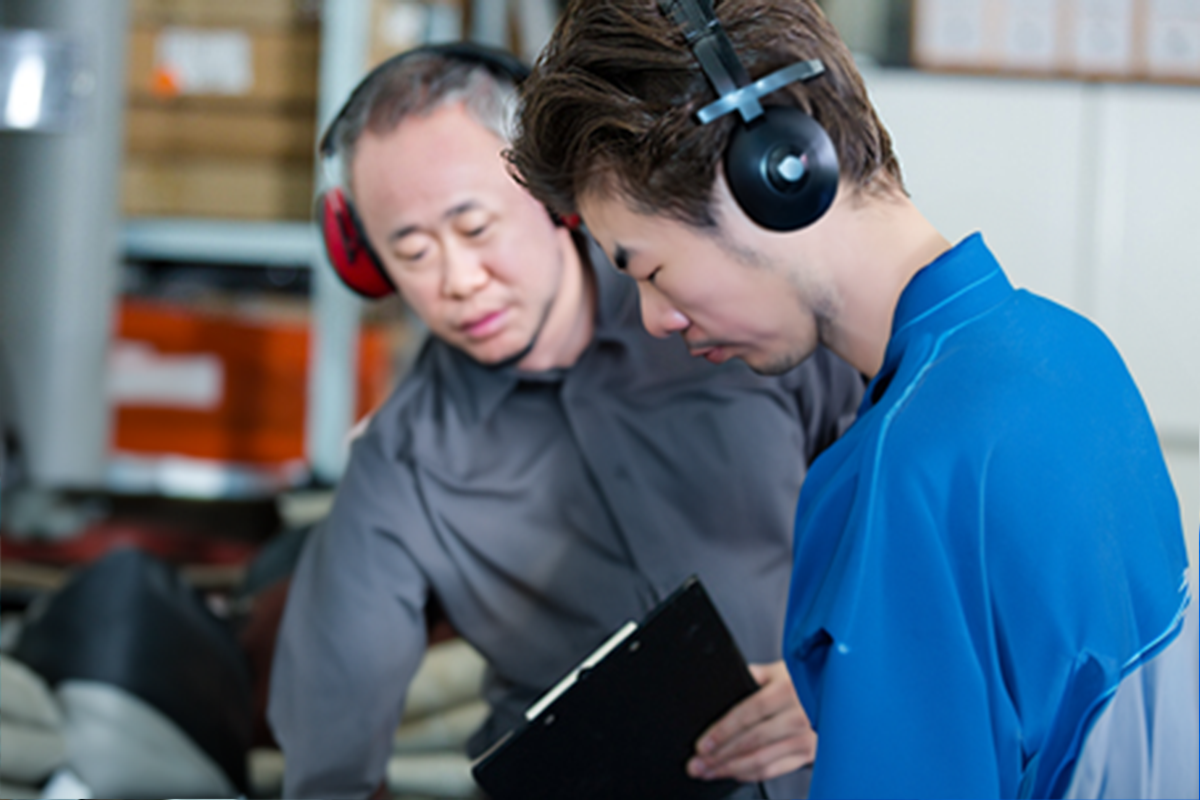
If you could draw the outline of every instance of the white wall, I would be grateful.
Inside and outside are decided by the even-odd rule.
[[[1123,354],[1150,408],[1180,500],[1192,561],[1196,563],[1200,507],[1200,329],[1197,325],[1200,281],[1200,88],[1141,85],[1088,84],[1076,81],[937,75],[907,71],[869,70],[864,73],[874,101],[893,138],[913,200],[948,239],[957,240],[979,229],[1016,283],[1069,306],[1100,324]]]
[[[1200,458],[1197,453],[1197,443],[1194,437],[1190,443],[1185,441],[1175,442],[1168,441],[1164,443],[1164,451],[1171,474],[1181,500],[1185,531],[1188,535],[1190,562],[1194,565],[1198,563],[1198,520],[1200,520]]]

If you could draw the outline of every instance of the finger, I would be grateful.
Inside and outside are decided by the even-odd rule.
[[[723,756],[731,747],[738,746],[739,741],[749,732],[766,722],[782,715],[801,728],[809,728],[808,720],[789,683],[768,683],[757,692],[736,706],[702,735],[696,744],[697,754],[706,758]]]
[[[743,782],[765,781],[786,774],[813,762],[816,754],[816,736],[811,741],[799,738],[780,741],[742,757],[731,760],[712,768],[696,757],[688,763],[688,773],[693,777],[709,780],[724,778],[730,778]]]
[[[701,735],[696,744],[696,752],[702,756],[709,756],[721,752],[746,731],[752,728],[770,716],[773,706],[768,699],[755,694],[736,706]]]
[[[696,755],[712,768],[768,747],[778,742],[791,739],[815,741],[816,736],[800,708],[793,708],[764,720],[740,733],[737,737],[725,743],[720,749],[707,753],[700,753]]]
[[[770,681],[778,679],[782,677],[787,677],[786,669],[783,665],[783,662],[776,662],[768,664],[751,664],[747,665],[752,676],[761,687]],[[780,668],[783,668],[783,676],[780,675]]]
[[[759,690],[734,707],[702,734],[696,745],[697,753],[703,756],[718,753],[745,731],[767,719],[793,707],[799,708],[799,704],[785,671],[783,679],[769,666]],[[751,665],[752,674],[761,665]],[[760,675],[754,674],[757,681]]]

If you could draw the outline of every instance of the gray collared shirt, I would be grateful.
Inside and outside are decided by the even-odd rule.
[[[625,621],[638,619],[691,574],[699,574],[749,662],[781,659],[783,619],[791,567],[793,513],[807,464],[851,423],[864,383],[849,366],[823,350],[783,377],[762,377],[735,361],[718,367],[690,356],[680,338],[654,339],[641,326],[636,286],[605,264],[595,270],[597,301],[595,337],[573,368],[537,374],[486,368],[436,338],[427,341],[415,366],[355,444],[330,515],[309,540],[295,574],[277,645],[271,688],[270,721],[287,758],[284,797],[366,797],[381,781],[407,688],[426,647],[426,598],[436,595],[455,629],[481,652],[490,664],[486,693],[494,716],[471,744],[476,752],[517,722],[522,711]]]

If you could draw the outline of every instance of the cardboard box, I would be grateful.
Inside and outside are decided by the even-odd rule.
[[[208,104],[179,101],[171,103],[138,103],[127,108],[125,126],[125,152],[136,155],[211,156],[253,157],[271,159],[312,160],[316,147],[316,115],[302,112],[250,109],[211,108]]]
[[[117,329],[110,367],[110,385],[115,409],[114,450],[148,456],[171,454],[240,463],[281,464],[305,458],[305,428],[310,329],[307,319],[252,318],[224,314],[158,301],[125,299],[118,308]],[[376,407],[389,393],[393,378],[387,330],[367,323],[360,332],[357,407],[359,417]]]
[[[128,156],[122,169],[122,209],[127,216],[195,216],[253,220],[310,219],[312,215],[314,176],[311,161],[207,157],[183,158],[167,156]]]
[[[1144,55],[1146,74],[1152,78],[1170,82],[1200,83],[1200,3],[1193,0],[1150,0],[1146,14]]]
[[[914,8],[912,59],[917,66],[940,70],[1127,80],[1139,77],[1139,52],[1144,0],[918,0]]]
[[[1036,75],[1122,81],[1133,80],[1191,84],[1200,83],[1200,3],[1195,0],[916,0],[912,32],[912,60],[915,65],[934,70]]]
[[[1067,71],[1078,76],[1091,78],[1125,80],[1141,77],[1140,52],[1142,41],[1141,27],[1144,16],[1142,0],[1060,0],[1065,6],[1067,38],[1063,60]]]
[[[236,107],[314,109],[317,97],[320,41],[318,28],[311,26],[280,30],[138,25],[130,32],[127,68],[128,94],[132,100],[169,100],[175,98],[204,98]]]
[[[136,23],[183,25],[284,28],[296,25],[311,24],[319,20],[320,8],[319,0],[131,0],[131,19]]]
[[[462,39],[464,30],[464,10],[460,0],[435,0],[431,2],[418,2],[414,0],[373,0],[371,11],[371,41],[368,59],[369,66],[375,66],[390,57],[413,48],[426,41],[453,41]]]
[[[931,69],[976,70],[994,66],[988,33],[994,25],[989,0],[916,0],[913,11],[911,57],[914,64]]]

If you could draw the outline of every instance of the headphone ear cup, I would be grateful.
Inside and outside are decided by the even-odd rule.
[[[758,225],[774,231],[792,231],[808,226],[820,218],[832,204],[837,192],[839,171],[837,155],[828,133],[809,115],[794,106],[771,106],[764,109],[764,114],[748,124],[739,125],[732,134],[724,161],[727,182],[740,207]]]
[[[322,237],[330,261],[336,273],[348,288],[369,299],[381,298],[396,291],[394,285],[370,245],[352,205],[341,189],[333,189],[324,193],[319,200],[319,212]]]

